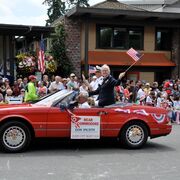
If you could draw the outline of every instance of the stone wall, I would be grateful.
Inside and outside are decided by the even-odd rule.
[[[72,19],[65,17],[64,18],[65,30],[67,34],[66,41],[67,55],[71,62],[72,62],[74,71],[72,72],[75,73],[77,77],[81,77],[81,60],[80,39],[80,35],[81,25],[79,20],[77,19]]]
[[[172,74],[172,78],[175,79],[179,77],[180,77],[180,29],[178,28],[173,30],[172,43],[172,61],[176,63],[176,67],[174,69],[173,67]]]

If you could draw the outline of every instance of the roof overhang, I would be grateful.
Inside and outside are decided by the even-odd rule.
[[[114,9],[97,8],[87,7],[74,7],[65,15],[68,17],[84,17],[85,15],[89,15],[90,17],[99,18],[107,18],[119,16],[124,16],[128,19],[132,19],[141,20],[149,18],[152,18],[157,19],[162,21],[173,20],[180,20],[180,13],[171,13],[161,12],[143,11],[128,10]]]
[[[1,35],[6,35],[23,36],[37,36],[35,37],[39,36],[40,37],[42,33],[44,37],[46,37],[50,35],[50,33],[54,32],[54,27],[37,26],[26,25],[22,25],[6,24],[0,24],[0,35],[3,34]]]

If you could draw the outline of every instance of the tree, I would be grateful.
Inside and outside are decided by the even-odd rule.
[[[50,19],[46,20],[46,26],[50,25],[53,22],[61,16],[65,14],[66,10],[66,8],[65,1],[61,0],[46,0],[42,3],[45,4],[46,4],[50,7],[47,10],[47,14],[49,18]]]
[[[88,7],[89,6],[88,1],[90,0],[68,0],[68,3],[71,5],[69,6],[73,5],[72,6],[84,7]]]
[[[52,43],[51,52],[53,56],[57,63],[57,74],[62,75],[60,76],[67,77],[72,72],[73,68],[72,69],[72,64],[68,58],[66,54],[66,50],[65,41],[66,36],[65,29],[63,24],[59,24],[55,29],[55,33],[52,38]]]
[[[73,7],[74,6],[88,7],[89,6],[88,1],[90,0],[44,0],[43,4],[45,4],[49,6],[49,8],[47,10],[47,14],[49,18],[50,19],[46,20],[46,24],[47,26],[54,22],[55,20],[59,18],[59,17],[64,15],[68,9],[69,8]]]

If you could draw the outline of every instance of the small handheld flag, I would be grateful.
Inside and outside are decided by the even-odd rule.
[[[89,74],[92,74],[96,72],[96,67],[92,66],[89,66]]]
[[[135,62],[129,67],[128,67],[126,71],[124,72],[126,72],[134,65],[142,58],[144,54],[141,54],[141,53],[137,51],[132,48],[131,48],[126,52]]]
[[[140,59],[143,55],[137,51],[132,48],[130,48],[126,53],[131,57],[132,57],[134,61],[136,61],[140,60]]]

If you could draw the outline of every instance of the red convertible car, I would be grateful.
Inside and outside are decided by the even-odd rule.
[[[134,149],[142,147],[147,141],[148,137],[153,138],[168,135],[171,131],[172,127],[167,114],[167,111],[161,108],[157,108],[146,106],[142,106],[130,104],[125,104],[121,103],[101,108],[102,107],[93,107],[86,109],[81,109],[77,107],[74,107],[74,103],[77,93],[71,91],[63,90],[47,96],[34,103],[13,105],[0,105],[0,146],[2,151],[9,152],[20,152],[27,149],[33,139],[39,137],[56,137],[76,139],[100,139],[104,137],[110,137],[119,139],[126,147]]]

